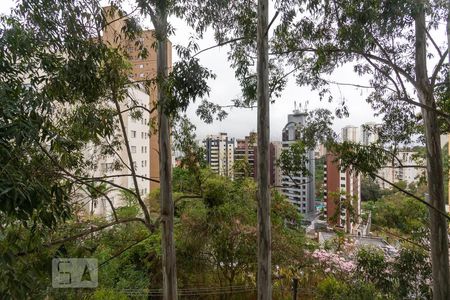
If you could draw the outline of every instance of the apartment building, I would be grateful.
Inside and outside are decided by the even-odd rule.
[[[129,77],[137,82],[156,78],[157,72],[157,55],[154,45],[155,43],[154,30],[144,30],[140,36],[133,40],[126,39],[122,33],[122,29],[126,23],[126,17],[111,7],[105,7],[104,11],[110,23],[105,29],[103,33],[103,42],[109,46],[115,48],[120,48],[128,58],[132,66]],[[157,113],[155,109],[150,116],[147,112],[143,112],[144,117],[150,137],[147,141],[149,150],[148,152],[149,170],[150,177],[159,181],[159,149],[157,127]],[[155,106],[157,99],[157,91],[156,86],[146,89],[148,96],[148,103],[151,110]],[[169,40],[167,50],[168,58],[167,65],[172,69],[172,46]],[[150,189],[158,188],[159,184],[156,182],[148,182]],[[143,58],[142,51],[144,47],[147,51],[147,56]]]
[[[315,168],[314,149],[310,149],[307,153],[308,162],[307,167],[311,175],[302,174],[299,176],[288,176],[283,174],[281,178],[281,192],[286,196],[288,200],[295,205],[300,213],[307,214],[313,214],[315,211]],[[302,133],[302,129],[305,125],[306,121],[307,113],[306,111],[294,110],[293,113],[288,115],[288,121],[282,132],[282,148],[285,149],[290,147],[294,143],[301,139]]]
[[[367,122],[361,126],[361,143],[364,145],[369,145],[374,143],[377,142],[378,138],[378,134],[377,129],[380,125],[376,123],[372,122]]]
[[[361,141],[361,131],[360,127],[355,126],[351,125],[349,125],[342,128],[341,133],[342,141],[349,141],[357,143],[360,143]]]
[[[359,228],[361,211],[361,176],[351,171],[351,169],[342,170],[339,162],[339,158],[333,152],[327,151],[324,169],[324,200],[326,204],[325,208],[325,212],[329,224],[342,228],[348,233],[354,234],[358,233]],[[361,143],[362,135],[359,127],[353,126],[347,126],[342,129],[342,142],[346,141],[356,143]]]
[[[273,150],[273,186],[280,190],[280,189],[282,185],[282,172],[280,168],[276,163],[280,157],[281,153],[283,149],[283,143],[279,141],[275,141],[271,143]]]
[[[92,145],[86,150],[86,154],[93,163],[94,167],[91,175],[94,177],[106,177],[107,180],[115,184],[129,189],[134,191],[135,187],[133,177],[129,176],[130,172],[130,165],[127,150],[123,142],[120,149],[112,154],[103,154],[101,147]],[[135,171],[138,176],[149,177],[150,167],[149,153],[150,149],[149,142],[150,138],[148,128],[147,119],[133,119],[129,109],[122,114],[132,157]],[[128,88],[129,99],[121,104],[121,110],[125,110],[132,105],[141,105],[146,108],[150,106],[148,100],[149,95],[145,91],[142,86],[134,86]],[[92,202],[90,209],[94,215],[106,216],[110,216],[112,212],[111,207],[106,198],[102,197]],[[126,204],[121,189],[120,189],[109,184],[107,193],[115,208],[122,206]],[[138,183],[139,193],[144,197],[149,193],[150,189],[147,179],[142,178],[138,178]],[[116,136],[123,140],[124,134],[120,129],[117,129]]]
[[[417,152],[413,151],[404,150],[400,150],[394,157],[385,164],[386,166],[378,171],[378,175],[390,182],[394,183],[399,181],[403,181],[408,185],[419,181],[420,177],[425,175],[425,168],[416,166],[424,166],[426,165],[424,160],[417,157]],[[377,178],[376,181],[381,188],[385,189],[392,188],[392,186],[381,180]]]
[[[324,169],[324,201],[326,202],[325,213],[329,224],[343,228],[347,233],[356,234],[359,226],[361,211],[361,196],[360,183],[361,185],[360,175],[353,174],[350,169],[345,170],[341,170],[338,157],[332,153],[327,153]]]
[[[206,154],[206,160],[211,169],[216,173],[220,175],[229,177],[229,178],[233,179],[234,177],[233,167],[234,161],[235,139],[228,137],[227,133],[220,133],[217,135],[210,135],[206,137],[203,142]]]
[[[242,139],[236,139],[236,145],[234,151],[234,162],[239,161],[247,161],[249,166],[250,173],[246,175],[249,177],[256,178],[256,169],[255,158],[257,154],[257,136],[256,132],[250,132],[248,136],[246,136]],[[243,172],[235,169],[234,178],[239,178],[244,176]]]

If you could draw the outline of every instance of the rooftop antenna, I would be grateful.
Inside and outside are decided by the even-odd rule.
[[[307,112],[307,109],[309,105],[309,100],[307,100],[305,104],[305,112]]]
[[[294,100],[294,110],[297,110],[296,100],[295,102]]]

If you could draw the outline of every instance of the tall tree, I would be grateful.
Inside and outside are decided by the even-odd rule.
[[[362,2],[358,1],[310,1],[293,8],[289,0],[281,4],[284,22],[277,27],[276,53],[293,65],[297,73],[297,82],[320,90],[322,97],[329,92],[328,85],[331,81],[323,75],[329,74],[343,63],[355,62],[355,70],[359,75],[368,74],[372,75],[371,87],[373,91],[367,100],[378,113],[382,114],[387,127],[396,128],[394,135],[384,135],[385,142],[390,139],[394,145],[408,140],[416,121],[415,110],[420,107],[425,141],[427,146],[427,163],[428,191],[431,207],[430,214],[431,242],[433,266],[433,290],[435,299],[445,299],[449,296],[448,240],[444,201],[441,152],[439,139],[440,131],[439,124],[448,124],[450,119],[449,108],[442,104],[444,98],[438,88],[446,79],[446,60],[448,48],[433,38],[433,33],[448,16],[448,5],[441,1],[421,1],[412,0],[399,2],[379,1]],[[432,72],[428,75],[430,63],[434,64]],[[340,113],[347,111],[340,109]]]
[[[270,116],[269,112],[270,104],[269,94],[268,49],[268,0],[258,0],[257,48],[257,98],[258,112],[257,119],[258,149],[258,159],[257,172],[258,190],[257,194],[258,202],[258,269],[257,278],[258,300],[272,299],[271,264],[271,233],[270,210],[270,182],[269,175],[270,153]]]
[[[157,71],[158,93],[158,132],[159,152],[160,174],[160,195],[161,217],[162,228],[163,276],[163,291],[164,299],[177,299],[176,257],[173,232],[174,222],[174,205],[172,197],[172,179],[171,174],[172,170],[171,159],[170,131],[169,118],[167,106],[168,100],[166,82],[169,73],[167,62],[168,56],[167,52],[168,44],[168,24],[167,20],[168,14],[168,1],[163,1],[156,2],[154,13],[151,13],[152,22],[155,28],[156,37],[158,42],[157,49]]]

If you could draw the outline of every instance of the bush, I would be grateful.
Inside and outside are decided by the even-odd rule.
[[[320,283],[317,288],[317,299],[330,300],[371,300],[382,299],[379,292],[377,290],[374,285],[360,281],[356,281],[355,283],[351,284],[341,281],[340,281],[333,277],[328,277]]]
[[[90,300],[111,300],[127,300],[129,299],[126,294],[110,289],[106,289],[100,288],[95,291],[90,297],[87,298]]]
[[[338,300],[344,300],[348,299],[347,295],[349,292],[349,286],[345,282],[339,281],[333,277],[328,277],[321,282],[320,282],[317,288],[317,293],[318,299],[329,300],[329,299]]]

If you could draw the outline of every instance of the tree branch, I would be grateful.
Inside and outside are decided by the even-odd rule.
[[[143,223],[146,227],[148,227],[144,219],[138,218],[126,218],[128,219],[123,219],[119,220],[106,224],[97,226],[81,232],[72,236],[67,237],[44,244],[43,247],[50,247],[72,241],[93,233],[100,231],[113,226],[115,225],[128,223],[133,222],[139,222]],[[15,255],[17,256],[22,256],[30,254],[36,251],[38,249],[35,249],[31,251],[20,252]],[[154,231],[154,229],[152,226],[152,230]],[[93,226],[93,224],[90,225]]]
[[[119,113],[118,116],[123,136],[123,140],[126,148],[130,166],[131,171],[134,185],[136,191],[135,195],[141,208],[148,226],[150,226],[151,222],[150,215],[147,207],[140,195],[139,186],[137,182],[137,178],[130,146],[127,135],[126,129],[122,115]],[[116,111],[120,113],[120,106],[118,101],[116,92],[113,87],[112,101],[115,103]]]
[[[264,36],[267,36],[268,32],[272,25],[274,21],[275,21],[278,16],[280,12],[278,9],[275,14],[268,25],[268,26],[264,34]]]
[[[235,42],[242,40],[243,40],[247,37],[238,37],[224,42],[220,42],[220,43],[201,50],[194,54],[192,57],[195,57],[200,54],[206,51],[219,47]]]
[[[151,110],[144,106],[140,105],[136,105],[134,106],[133,106],[124,110],[120,111],[120,113],[122,113],[138,108],[144,109],[146,111],[150,114],[151,114],[156,110],[156,106],[153,108]]]
[[[93,180],[93,181],[97,180],[101,180],[109,178],[128,177],[135,176],[138,178],[144,179],[152,182],[159,183],[161,181],[144,176],[136,174],[137,175],[129,174],[117,174],[115,175],[108,175],[97,177],[79,177],[80,179],[85,180]],[[120,185],[119,187],[121,187]]]
[[[450,216],[447,213],[440,210],[432,205],[426,201],[418,197],[412,193],[391,182],[375,173],[370,173],[371,176],[375,177],[388,184],[407,195],[411,197],[425,205],[430,208],[434,210],[438,213],[443,216],[448,220],[450,220]]]
[[[446,58],[448,53],[448,48],[443,55],[440,58],[440,59],[438,63],[435,67],[431,78],[431,86],[434,90],[436,80],[439,72]]]
[[[112,211],[115,219],[117,220],[118,219],[112,200],[104,193],[100,190],[98,189],[94,186],[80,181],[76,176],[72,174],[59,164],[57,160],[55,160],[49,152],[38,142],[38,144],[41,149],[48,158],[65,174],[76,181],[89,187],[102,194],[106,199],[110,205]]]
[[[445,60],[446,54],[444,53],[443,55],[441,50],[442,49],[440,49],[435,41],[428,30],[424,24],[423,26],[427,36],[430,40],[435,48],[437,52],[441,59],[443,56]]]
[[[125,14],[105,24],[104,28],[106,28],[113,23],[122,19],[128,18],[131,15],[136,12],[139,7],[138,5],[137,7],[133,9],[130,13]]]
[[[137,241],[123,249],[108,259],[99,264],[97,268],[98,269],[110,262],[112,260],[118,257],[133,247],[137,245],[143,241],[151,237],[149,236],[147,236]]]
[[[350,49],[343,49],[336,48],[332,49],[321,49],[320,51],[324,52],[333,53],[347,53],[356,54],[364,57],[365,56],[387,65],[402,75],[416,87],[417,86],[416,82],[413,77],[404,70],[397,65],[390,62],[390,61],[373,54]],[[280,52],[273,52],[268,55],[279,55],[288,54],[296,52],[318,52],[320,49],[312,48],[298,48],[294,49]]]

